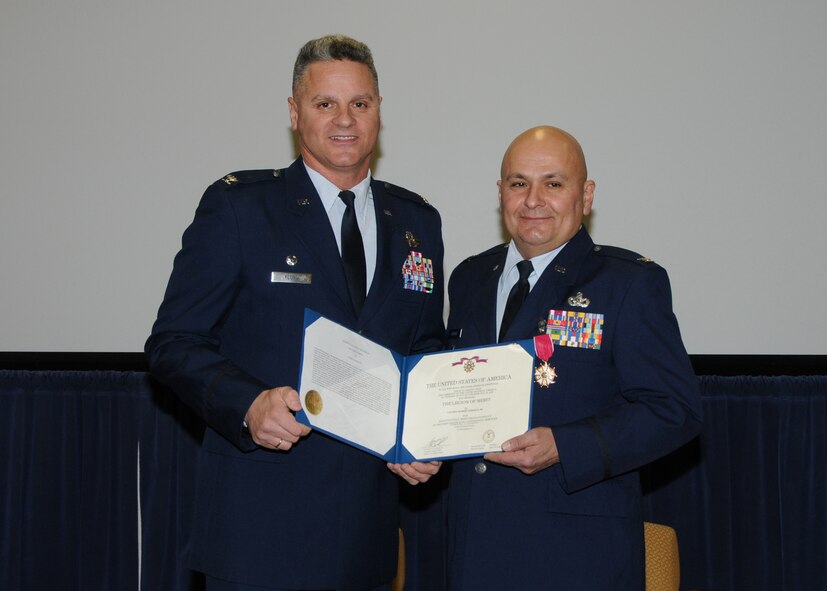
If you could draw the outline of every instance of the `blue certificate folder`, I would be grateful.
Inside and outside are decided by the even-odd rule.
[[[439,460],[483,455],[500,449],[503,441],[525,432],[531,424],[535,346],[533,340],[405,356],[384,347],[306,308],[298,393],[303,407],[296,415],[297,420],[336,439],[393,463]]]

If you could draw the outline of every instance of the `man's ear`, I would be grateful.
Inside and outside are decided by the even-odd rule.
[[[596,187],[596,183],[592,180],[588,180],[584,183],[583,206],[583,215],[589,215],[592,209],[594,197],[594,192]]]
[[[298,105],[293,97],[288,97],[289,112],[291,123],[291,128],[294,132],[297,130],[298,112]]]

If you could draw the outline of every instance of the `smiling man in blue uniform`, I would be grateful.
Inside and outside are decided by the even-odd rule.
[[[449,283],[450,313],[447,330],[450,347],[469,347],[548,334],[552,345],[537,362],[531,429],[504,441],[501,452],[459,461],[452,466],[449,500],[449,566],[451,591],[490,590],[631,591],[644,589],[644,557],[639,468],[697,436],[701,423],[700,396],[671,305],[670,285],[665,270],[647,258],[620,248],[595,245],[581,222],[592,208],[596,184],[588,178],[583,151],[574,137],[559,129],[542,125],[518,135],[505,153],[498,185],[501,216],[512,241],[467,259],[456,268]]]
[[[427,481],[439,468],[437,462],[387,466],[380,459],[298,424],[293,414],[301,409],[298,386],[304,311],[307,307],[402,354],[440,349],[444,335],[441,221],[438,212],[418,195],[371,177],[369,167],[379,132],[381,95],[371,53],[364,44],[337,34],[310,41],[300,51],[294,67],[293,94],[288,100],[292,129],[298,134],[300,157],[287,169],[244,171],[227,175],[208,188],[183,239],[163,302],[146,347],[152,373],[202,416],[207,426],[200,456],[191,556],[192,567],[206,574],[208,591],[291,590],[384,590],[397,571],[398,477],[414,483]],[[423,274],[417,277],[408,261],[415,259]]]

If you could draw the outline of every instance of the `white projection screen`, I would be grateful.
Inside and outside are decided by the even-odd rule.
[[[589,227],[595,241],[636,250],[667,267],[686,347],[693,354],[824,354],[827,347],[825,248],[827,132],[827,4],[823,0],[698,2],[629,1],[417,2],[146,0],[139,2],[1,0],[0,15],[0,351],[140,352],[155,316],[182,235],[207,184],[238,169],[284,167],[295,157],[287,110],[293,60],[303,41],[336,31],[354,36],[372,47],[380,77],[383,124],[375,176],[407,187],[427,197],[442,213],[449,273],[462,259],[501,241],[496,186],[502,153],[515,134],[542,122],[562,127],[580,138],[597,191]]]

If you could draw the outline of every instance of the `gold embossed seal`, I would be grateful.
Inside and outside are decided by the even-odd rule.
[[[310,390],[306,393],[305,400],[305,406],[308,412],[313,415],[318,415],[321,413],[323,406],[322,398],[319,392],[315,390]]]

